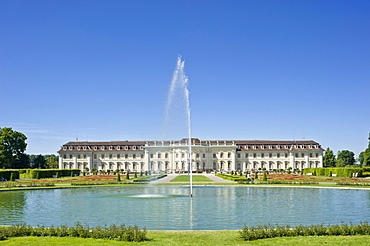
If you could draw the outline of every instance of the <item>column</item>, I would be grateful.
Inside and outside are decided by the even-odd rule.
[[[231,153],[231,160],[232,158],[231,162],[232,160],[231,166],[231,170],[235,171],[236,169],[236,149],[233,149]]]

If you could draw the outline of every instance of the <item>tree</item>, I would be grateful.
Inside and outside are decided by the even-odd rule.
[[[326,167],[335,167],[336,165],[336,160],[334,152],[328,148],[327,148],[323,157],[323,166]]]
[[[338,152],[337,162],[336,166],[339,167],[344,167],[350,165],[354,165],[355,161],[354,154],[352,151],[347,150],[343,150]]]
[[[12,130],[12,128],[0,128],[0,168],[9,168],[17,159],[21,159],[20,155],[23,154],[27,146],[26,141],[27,137],[22,133]]]
[[[359,158],[358,159],[361,165],[364,166],[370,166],[370,132],[369,135],[369,139],[368,148],[364,151],[359,154]]]
[[[46,161],[46,167],[49,168],[58,168],[59,164],[59,157],[53,154],[49,155],[46,155],[44,156]]]
[[[45,157],[40,154],[41,155],[37,155],[34,160],[34,167],[39,168],[44,168],[46,163]]]

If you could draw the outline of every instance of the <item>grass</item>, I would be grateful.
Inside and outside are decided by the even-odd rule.
[[[171,180],[170,182],[190,182],[190,175],[178,175],[178,176]],[[207,182],[212,181],[212,180],[208,178],[203,175],[192,175],[192,180],[196,182],[203,182],[203,181]]]
[[[290,246],[297,245],[314,246],[318,245],[339,246],[344,246],[348,245],[355,246],[365,246],[370,245],[370,236],[322,236],[318,237],[314,236],[306,237],[294,237],[290,238],[286,237],[280,238],[266,239],[246,242],[238,239],[239,233],[238,231],[148,231],[148,237],[152,240],[139,243],[112,241],[114,240],[89,239],[85,239],[70,237],[66,238],[52,237],[27,237],[9,238],[8,240],[0,241],[0,246],[21,246],[25,245],[30,246],[47,246],[51,245],[70,246],[90,246],[127,245],[155,246],[164,245],[168,245],[172,246],[181,245],[210,245],[215,246],[228,245],[232,246],[237,245],[265,246],[269,245]]]

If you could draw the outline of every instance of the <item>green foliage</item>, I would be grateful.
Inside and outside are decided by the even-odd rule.
[[[12,171],[9,181],[15,181],[14,173]]]
[[[19,170],[16,170],[9,169],[5,170],[0,170],[0,178],[3,178],[7,180],[10,180],[13,174],[14,181],[13,179],[14,182],[15,179],[19,179]]]
[[[78,169],[33,169],[31,170],[30,171],[30,175],[32,179],[48,178],[52,178],[54,175],[59,177],[63,177],[79,175],[80,174],[80,170]]]
[[[20,224],[13,226],[0,226],[0,233],[4,238],[15,237],[26,237],[30,236],[47,237],[53,236],[54,237],[74,237],[87,238],[104,239],[121,241],[136,242],[142,242],[146,240],[146,229],[141,230],[136,226],[131,227],[127,227],[123,224],[119,226],[113,224],[108,227],[92,227],[84,226],[80,223],[76,223],[74,227],[62,226],[58,228],[54,227],[49,228],[41,227],[31,227],[24,224]]]
[[[134,178],[137,178],[137,172],[134,172]]]
[[[159,174],[161,175],[157,175],[145,176],[141,177],[134,180],[133,181],[133,182],[138,183],[146,183],[160,179],[167,176],[167,174]]]
[[[345,177],[350,178],[352,177],[354,173],[358,173],[358,176],[362,176],[363,169],[361,168],[340,168],[336,167],[338,168],[305,168],[304,170],[304,174],[311,173],[316,176],[330,176],[330,172],[332,177],[333,174],[336,174],[337,177]]]
[[[339,151],[338,154],[336,166],[339,167],[344,167],[350,165],[354,165],[355,161],[354,154],[352,151],[346,150],[342,150],[344,151]]]
[[[255,180],[258,180],[258,172],[255,172],[255,178],[254,176]]]
[[[121,181],[121,178],[119,172],[117,175],[117,181]]]
[[[249,180],[245,177],[236,176],[232,175],[222,174],[215,174],[215,176],[217,176],[221,178],[226,179],[233,181],[241,182],[245,181],[247,181]]]
[[[126,179],[129,180],[130,178],[128,170],[126,173]]]
[[[323,157],[323,166],[326,167],[335,167],[336,165],[336,158],[334,152],[328,148],[327,148]]]
[[[22,158],[21,154],[23,154],[26,149],[27,143],[26,145],[26,141],[27,137],[22,133],[15,131],[12,130],[12,128],[0,128],[0,168],[10,168],[13,164],[14,163]]]
[[[266,172],[263,173],[263,177],[262,181],[267,181],[267,176]]]
[[[290,225],[282,226],[276,225],[276,227],[272,225],[263,225],[247,227],[245,224],[243,228],[240,232],[240,238],[245,241],[251,241],[259,239],[282,237],[312,236],[336,236],[340,235],[344,236],[357,235],[370,235],[370,226],[367,222],[363,223],[362,222],[358,225],[348,225],[344,223],[337,225],[325,227],[323,224],[317,225],[305,226],[301,225],[291,229]]]

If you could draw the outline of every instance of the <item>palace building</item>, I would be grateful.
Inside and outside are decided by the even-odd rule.
[[[191,160],[193,172],[217,171],[218,172],[257,170],[260,168],[267,170],[295,168],[301,169],[315,167],[323,167],[323,150],[319,143],[312,141],[280,141],[258,140],[201,140],[194,137],[191,141]],[[60,154],[59,163],[59,169],[78,169],[83,170],[86,168],[100,170],[110,170],[123,169],[131,172],[150,171],[174,173],[179,172],[185,172],[189,170],[189,142],[187,138],[180,141],[122,141],[100,142],[69,142],[63,145],[58,152]]]

